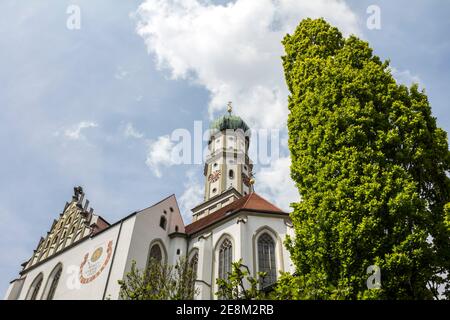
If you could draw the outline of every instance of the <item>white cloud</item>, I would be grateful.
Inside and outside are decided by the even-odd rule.
[[[155,55],[159,68],[168,70],[173,79],[188,79],[205,87],[212,94],[209,106],[210,116],[215,112],[224,110],[227,101],[233,100],[235,112],[248,121],[251,126],[277,128],[284,127],[287,115],[287,92],[280,58],[283,54],[282,39],[286,33],[291,33],[303,17],[324,17],[333,24],[339,27],[345,34],[358,33],[356,16],[343,1],[335,0],[237,0],[224,5],[215,5],[208,1],[194,0],[147,0],[139,8],[137,14],[139,20],[137,31],[144,39],[149,52]]]
[[[187,182],[184,184],[185,190],[179,199],[180,209],[182,213],[185,224],[192,222],[192,216],[191,209],[200,204],[203,200],[203,193],[204,189],[203,184],[199,182],[198,178],[196,176],[196,170],[192,169],[186,173]]]
[[[148,149],[146,161],[147,166],[151,169],[158,178],[162,177],[161,167],[164,166],[168,167],[173,165],[177,163],[172,156],[172,151],[175,147],[175,143],[171,141],[169,135],[167,135],[158,137],[158,139],[153,141],[149,141],[148,145]]]
[[[86,138],[82,134],[82,130],[89,128],[93,128],[98,127],[98,124],[94,122],[88,121],[81,121],[81,122],[71,128],[64,131],[64,136],[72,140],[78,140]]]
[[[271,163],[270,167],[262,168],[255,176],[255,187],[256,191],[271,200],[282,209],[290,212],[291,210],[289,206],[291,202],[299,202],[300,197],[293,181],[290,176],[290,166],[291,162],[289,157],[279,158]]]
[[[140,139],[144,137],[144,134],[135,129],[132,123],[127,123],[124,129],[124,133],[125,137],[130,138]]]
[[[118,67],[116,70],[115,75],[114,73],[114,78],[118,80],[121,80],[125,78],[129,75],[129,72],[125,70],[121,67]]]
[[[392,76],[394,77],[396,81],[402,84],[409,86],[413,84],[414,83],[416,83],[423,87],[422,82],[419,76],[414,74],[409,70],[399,70],[396,68],[391,66],[390,68]]]

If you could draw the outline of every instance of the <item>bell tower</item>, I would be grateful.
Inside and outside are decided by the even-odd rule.
[[[192,210],[194,217],[194,221],[204,216],[217,210],[238,198],[245,196],[253,191],[252,170],[253,166],[248,156],[250,140],[250,129],[246,123],[238,116],[232,114],[232,106],[230,101],[227,107],[227,114],[220,117],[211,123],[210,130],[210,138],[208,142],[208,147],[209,153],[207,157],[204,169],[205,185],[204,202]]]

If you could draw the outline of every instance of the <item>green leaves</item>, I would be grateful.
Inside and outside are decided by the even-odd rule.
[[[263,299],[266,297],[265,293],[261,290],[259,288],[262,281],[267,274],[263,272],[257,272],[257,278],[251,277],[248,267],[242,264],[242,258],[238,261],[232,263],[232,269],[226,279],[217,278],[216,283],[219,289],[216,294],[220,299],[233,300],[240,300],[244,299],[246,300]]]
[[[353,36],[345,39],[339,31],[322,19],[304,19],[293,33],[283,39],[286,55],[282,58],[286,81],[290,92],[288,108],[289,147],[292,159],[291,174],[303,200],[293,205],[292,218],[296,236],[286,242],[297,270],[296,276],[282,275],[276,291],[280,298],[323,299],[422,299],[437,298],[436,284],[450,284],[445,272],[450,272],[450,156],[446,133],[437,127],[426,95],[415,84],[409,89],[402,85],[397,85],[390,72],[388,63],[375,56],[368,43]],[[371,264],[381,267],[382,289],[368,289],[366,270]]]
[[[444,224],[448,231],[449,230],[450,232],[450,202],[444,206]]]
[[[129,300],[180,300],[193,299],[197,292],[194,285],[196,277],[195,272],[185,259],[180,259],[175,266],[173,266],[151,259],[146,269],[140,271],[136,266],[136,262],[132,260],[131,270],[125,276],[124,280],[119,280],[120,290],[120,299]]]

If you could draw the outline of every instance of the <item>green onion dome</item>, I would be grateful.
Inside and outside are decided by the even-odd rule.
[[[215,120],[211,123],[210,128],[213,131],[221,131],[229,129],[237,130],[238,129],[242,129],[246,133],[248,129],[249,131],[249,126],[238,116],[237,116],[229,114],[220,117]]]

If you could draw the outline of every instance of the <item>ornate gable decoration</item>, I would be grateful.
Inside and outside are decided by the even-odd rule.
[[[73,244],[74,243],[98,230],[97,226],[94,222],[98,216],[94,215],[92,208],[88,208],[89,204],[88,200],[84,200],[84,193],[82,187],[75,187],[71,202],[66,203],[63,211],[59,216],[58,220],[54,220],[50,229],[46,236],[42,237],[39,242],[37,248],[34,252],[31,258],[24,267],[24,270],[43,260],[47,259],[64,248]]]

